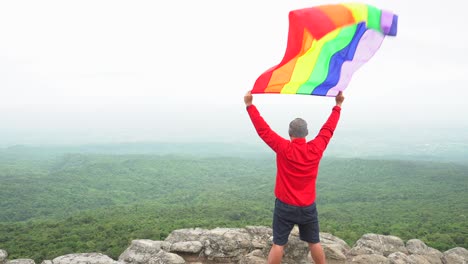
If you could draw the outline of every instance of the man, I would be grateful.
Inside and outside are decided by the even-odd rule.
[[[325,264],[325,255],[320,244],[319,233],[319,226],[315,201],[316,195],[316,181],[320,159],[332,136],[340,116],[341,106],[344,99],[342,92],[337,95],[335,99],[336,104],[333,108],[330,116],[317,135],[313,140],[306,142],[306,138],[308,134],[307,123],[301,118],[294,119],[289,126],[290,141],[283,138],[273,131],[260,115],[257,109],[253,104],[253,97],[250,90],[244,97],[247,111],[258,134],[267,145],[275,151],[276,155],[277,171],[275,189],[276,198],[273,221],[273,244],[268,257],[268,264],[281,263],[285,246],[291,231],[295,224],[299,226],[300,239],[307,242],[315,264]]]

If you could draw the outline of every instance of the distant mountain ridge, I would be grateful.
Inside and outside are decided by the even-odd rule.
[[[17,157],[36,158],[62,155],[66,153],[111,154],[123,155],[128,154],[139,155],[165,155],[172,154],[179,155],[245,157],[272,156],[272,151],[257,139],[256,143],[233,142],[229,143],[221,142],[131,142],[100,144],[72,145],[45,145],[41,146],[23,145],[16,145],[0,148],[0,158],[10,156]],[[381,140],[377,138],[353,139],[342,138],[338,142],[332,141],[326,152],[326,157],[382,159],[421,160],[447,162],[453,162],[468,165],[468,142],[449,140],[445,141],[427,142],[419,140],[411,141],[395,139]]]

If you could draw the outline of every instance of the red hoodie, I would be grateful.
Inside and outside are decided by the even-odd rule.
[[[297,138],[291,141],[283,138],[272,130],[262,117],[254,105],[247,106],[247,111],[258,134],[267,145],[273,149],[276,154],[277,172],[275,188],[275,196],[284,203],[296,206],[307,206],[313,204],[316,198],[316,182],[320,160],[331,138],[339,120],[341,108],[338,106],[333,107],[332,112],[328,119],[321,129],[317,136],[312,140],[307,143],[305,138]]]

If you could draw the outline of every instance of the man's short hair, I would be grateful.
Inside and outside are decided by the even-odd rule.
[[[308,134],[307,124],[306,121],[301,118],[297,118],[293,120],[292,120],[289,125],[289,136],[292,137],[299,138],[303,138],[307,136]]]

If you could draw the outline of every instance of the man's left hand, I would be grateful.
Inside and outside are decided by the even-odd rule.
[[[245,94],[244,99],[245,104],[248,108],[248,106],[252,105],[253,97],[250,90]]]

